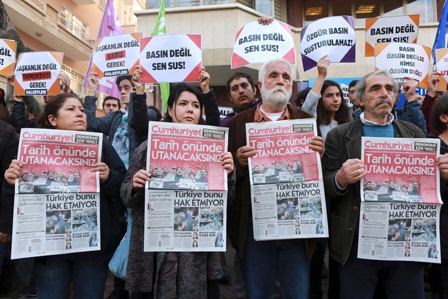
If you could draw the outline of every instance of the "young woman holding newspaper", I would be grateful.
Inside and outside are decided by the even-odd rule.
[[[25,259],[30,263],[29,268],[34,276],[37,289],[37,294],[39,298],[51,299],[70,298],[70,285],[73,281],[75,298],[87,298],[98,299],[103,298],[108,269],[108,263],[122,237],[124,232],[117,215],[123,215],[124,207],[120,199],[117,195],[126,170],[119,156],[108,142],[103,140],[101,162],[95,164],[91,171],[99,171],[100,185],[100,212],[101,234],[101,251],[59,255]],[[86,131],[87,121],[82,101],[75,95],[71,94],[61,94],[56,96],[47,103],[43,112],[38,119],[41,128],[50,129],[82,131]],[[3,188],[2,196],[14,196],[14,189],[15,179],[20,177],[22,165],[18,160],[13,160],[9,168],[5,173],[6,183]],[[73,244],[67,243],[67,249],[71,249]]]
[[[144,230],[144,220],[145,182],[151,180],[151,175],[146,169],[147,141],[138,147],[132,159],[125,179],[121,188],[121,196],[126,206],[133,209],[134,214],[132,228],[127,272],[126,289],[131,290],[136,298],[219,298],[219,285],[218,281],[222,275],[222,263],[223,255],[218,252],[144,252],[143,248]],[[166,122],[189,124],[198,124],[203,106],[202,96],[196,88],[183,84],[178,84],[171,93],[168,102],[168,114],[165,118]],[[232,155],[228,152],[222,152],[221,157],[221,164],[228,174],[232,173],[234,169]]]

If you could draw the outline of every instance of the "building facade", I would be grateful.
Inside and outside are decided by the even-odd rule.
[[[2,0],[9,16],[20,37],[26,46],[36,51],[49,51],[64,52],[62,71],[71,77],[71,87],[76,94],[81,95],[82,86],[89,63],[94,44],[107,0]],[[124,32],[136,32],[136,18],[132,12],[136,10],[142,10],[145,6],[144,0],[114,0],[114,5],[123,28]],[[0,88],[6,89],[6,78],[0,75]]]
[[[303,72],[300,53],[300,33],[302,28],[311,22],[321,18],[330,16],[351,15],[355,20],[355,29],[357,42],[356,49],[356,63],[343,63],[330,65],[327,78],[346,78],[361,77],[369,72],[374,71],[374,57],[365,57],[365,20],[369,18],[405,15],[420,14],[420,29],[417,43],[427,46],[432,48],[437,30],[438,20],[444,4],[444,0],[221,0],[166,0],[166,24],[167,34],[174,33],[202,34],[203,58],[203,64],[211,76],[211,84],[217,94],[219,106],[231,106],[225,90],[225,84],[228,77],[235,71],[231,69],[230,65],[234,42],[238,30],[247,23],[255,20],[259,17],[265,15],[272,16],[276,19],[291,25],[294,39],[297,61],[295,68],[295,78],[304,81],[317,77],[317,68]],[[137,18],[137,32],[143,32],[143,36],[148,36],[153,30],[161,0],[146,0],[146,10],[134,11]],[[236,70],[249,73],[256,79],[258,75],[259,64],[253,64]],[[301,89],[298,81],[294,85],[294,93]]]

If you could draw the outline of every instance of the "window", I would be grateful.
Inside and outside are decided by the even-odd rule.
[[[328,13],[328,2],[324,0],[306,0],[305,3],[305,13],[306,25],[310,24],[313,21],[329,16]]]
[[[146,3],[146,8],[149,9],[159,9],[161,4],[162,0],[147,0]],[[172,7],[174,7],[174,0],[165,0],[165,8]]]
[[[273,7],[272,0],[256,0],[255,6],[255,10],[259,11],[260,12],[269,16],[273,16]]]
[[[305,0],[305,7],[304,12],[306,25],[321,18],[331,16],[352,15],[355,19],[355,26],[365,26],[365,20],[372,18],[420,14],[420,24],[436,22],[434,0],[335,0],[331,1],[317,0]],[[353,9],[354,15],[352,13]]]
[[[83,21],[79,18],[71,13],[68,9],[63,6],[62,5],[59,23],[63,26],[74,35],[83,40],[90,43],[92,41],[88,35],[88,25]]]
[[[133,25],[136,23],[136,19],[133,13],[134,9],[133,8],[134,4],[134,0],[124,0],[123,3],[123,16],[122,21],[123,19],[123,25]]]
[[[407,15],[421,14],[420,15],[420,23],[425,23],[436,22],[434,12],[435,14],[434,8],[434,4],[433,0],[408,0],[407,9]]]
[[[375,18],[379,16],[380,14],[380,9],[379,11],[380,5],[379,0],[356,0],[354,4],[355,4],[355,13],[356,17],[355,24],[357,26],[365,26],[365,20],[371,18]]]

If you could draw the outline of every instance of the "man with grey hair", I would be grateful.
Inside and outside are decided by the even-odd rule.
[[[239,113],[228,123],[229,131],[229,151],[233,153],[236,169],[237,184],[235,198],[230,197],[228,204],[228,234],[241,259],[241,266],[246,287],[246,298],[270,298],[272,291],[272,282],[274,278],[274,270],[277,264],[280,270],[280,287],[284,298],[308,298],[310,258],[313,252],[313,247],[317,242],[312,240],[296,239],[276,241],[255,241],[254,237],[251,210],[251,196],[248,166],[248,158],[256,154],[255,148],[246,145],[246,133],[244,129],[246,123],[306,118],[312,117],[303,111],[293,109],[288,103],[292,92],[292,66],[285,59],[274,59],[264,63],[259,72],[258,86],[262,96],[262,102],[250,109]],[[323,155],[324,149],[323,138],[315,136],[310,140],[309,147]]]
[[[341,298],[372,298],[379,278],[386,277],[384,284],[389,298],[424,298],[423,275],[423,263],[395,261],[381,261],[357,259],[359,229],[360,191],[360,181],[367,173],[364,163],[361,159],[361,136],[371,137],[424,138],[425,136],[421,129],[411,123],[394,119],[392,111],[398,87],[391,76],[386,71],[378,71],[369,74],[362,78],[356,85],[355,96],[360,105],[364,110],[359,119],[339,126],[329,132],[326,139],[324,182],[325,186],[326,197],[332,200],[330,247],[330,254],[340,264],[339,271],[341,286]]]

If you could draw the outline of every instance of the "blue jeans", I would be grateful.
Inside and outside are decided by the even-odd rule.
[[[74,299],[81,299],[87,298],[92,299],[100,299],[104,298],[104,292],[108,269],[108,262],[98,263],[88,254],[73,254],[65,256],[64,255],[49,257],[46,259],[37,259],[34,265],[33,272],[37,290],[37,294],[39,298],[52,299],[70,299],[70,285],[73,280],[74,294]]]
[[[301,239],[272,241],[254,241],[253,226],[250,222],[248,227],[244,257],[241,261],[241,265],[244,281],[246,285],[246,298],[251,299],[258,299],[271,298],[276,264],[278,264],[280,272],[280,286],[283,298],[288,298],[307,299],[309,291],[309,282],[310,260],[306,254],[305,241]]]
[[[368,299],[372,298],[379,280],[382,280],[388,299],[425,298],[424,292],[423,277],[424,273],[423,268],[423,264],[419,262],[391,261],[386,261],[359,259],[357,257],[357,235],[355,237],[348,260],[344,266],[339,265],[339,273],[341,285],[341,299],[351,298],[356,299]]]

